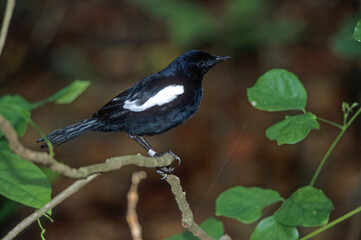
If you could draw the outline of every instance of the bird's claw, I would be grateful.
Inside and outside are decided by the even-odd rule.
[[[156,172],[162,176],[161,179],[161,180],[165,180],[167,178],[168,174],[171,174],[175,168],[176,167],[166,166],[164,167],[158,167],[156,168]]]
[[[171,174],[175,168],[176,167],[166,166],[164,167],[160,167],[156,168],[157,170],[155,171],[163,177],[160,179],[165,180],[167,178],[168,174]],[[179,156],[174,153],[170,150],[155,155],[156,157],[160,157],[166,154],[170,154],[178,163],[178,167],[181,163],[181,160]]]
[[[180,166],[181,162],[181,158],[170,150],[169,150],[165,152],[171,154],[174,158],[174,159],[178,161],[178,166]]]

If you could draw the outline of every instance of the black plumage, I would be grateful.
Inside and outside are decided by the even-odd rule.
[[[50,133],[47,137],[54,145],[59,145],[72,139],[86,132],[93,131],[113,132],[120,131],[128,133],[131,138],[135,140],[147,150],[150,156],[160,156],[150,146],[144,138],[145,135],[149,136],[162,133],[181,124],[191,117],[199,107],[203,95],[202,82],[204,74],[217,64],[230,58],[227,56],[218,56],[210,54],[197,50],[192,50],[183,54],[170,63],[166,68],[159,72],[142,79],[130,88],[121,93],[115,97],[99,110],[90,118],[61,129],[58,129]],[[170,151],[168,151],[179,160],[179,157]],[[37,142],[44,142],[44,138],[40,138]],[[41,147],[47,147],[46,142]]]

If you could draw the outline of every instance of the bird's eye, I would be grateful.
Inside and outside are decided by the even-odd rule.
[[[204,64],[204,61],[202,60],[198,62],[197,65],[199,68],[203,68]]]

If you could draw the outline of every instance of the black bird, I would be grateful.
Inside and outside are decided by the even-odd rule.
[[[142,79],[130,88],[121,93],[115,97],[99,110],[90,118],[61,129],[54,130],[46,137],[51,141],[53,145],[59,145],[90,131],[115,132],[126,132],[133,139],[146,149],[150,156],[160,156],[166,153],[171,153],[180,163],[180,158],[170,150],[159,154],[156,153],[145,139],[145,135],[149,136],[162,133],[181,124],[191,117],[199,107],[203,93],[202,84],[203,77],[213,66],[230,58],[229,56],[218,56],[210,54],[197,50],[190,50],[175,59],[166,68],[159,72]],[[44,142],[44,138],[40,138],[37,142]],[[46,142],[40,147],[47,147]]]

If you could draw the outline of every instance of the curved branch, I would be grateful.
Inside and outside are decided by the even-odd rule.
[[[4,117],[0,115],[0,129],[3,131],[4,135],[8,141],[10,148],[15,154],[23,158],[32,162],[46,166],[52,170],[65,176],[72,178],[84,178],[93,174],[117,170],[126,165],[133,164],[142,167],[146,167],[150,168],[167,166],[171,164],[174,159],[172,155],[166,154],[160,157],[146,157],[139,154],[135,155],[130,155],[115,157],[107,159],[105,163],[96,164],[78,168],[74,168],[57,161],[45,152],[34,151],[26,148],[21,144],[13,127]]]
[[[96,174],[84,179],[82,179],[77,181],[60,193],[55,197],[48,203],[44,205],[41,209],[36,211],[27,217],[22,221],[15,227],[5,236],[1,239],[4,240],[10,240],[14,238],[27,227],[32,223],[34,222],[42,216],[49,210],[53,208],[76,192],[81,188],[98,176],[100,174]]]
[[[187,201],[184,193],[182,187],[181,187],[179,178],[175,175],[169,174],[166,179],[166,180],[171,187],[171,190],[175,197],[175,199],[182,214],[182,226],[192,233],[193,235],[201,240],[215,240],[203,231],[197,223],[194,222],[193,214]]]

